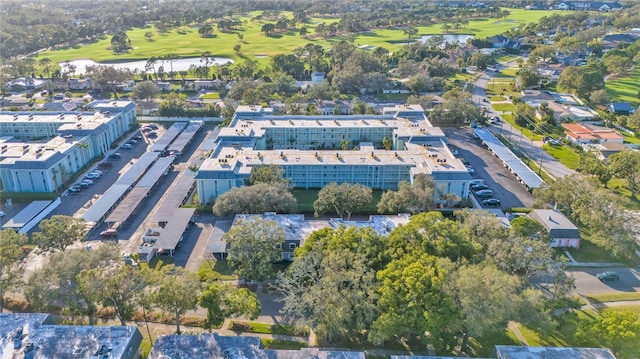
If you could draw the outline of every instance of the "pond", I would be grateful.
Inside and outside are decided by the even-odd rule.
[[[426,35],[421,37],[420,41],[425,42],[429,39],[436,36],[442,37],[443,41],[446,43],[450,43],[459,42],[463,44],[465,44],[466,43],[468,39],[473,39],[475,35],[465,34],[441,34],[439,35]]]
[[[118,69],[128,69],[133,72],[144,72],[147,61],[143,60],[112,63],[97,63],[88,59],[75,59],[77,60],[67,61],[71,64],[76,66],[76,70],[75,74],[85,74],[87,66],[93,66],[97,65],[102,66],[112,66]],[[191,58],[184,58],[173,60],[172,64],[168,61],[164,61],[164,65],[160,60],[155,65],[156,71],[160,66],[164,66],[164,72],[170,72],[172,68],[174,72],[190,70],[189,69],[191,65],[202,66],[203,64],[200,57],[195,57]],[[231,64],[235,61],[231,59],[220,57],[210,58],[210,65],[216,65]],[[64,71],[64,66],[67,62],[58,63]]]

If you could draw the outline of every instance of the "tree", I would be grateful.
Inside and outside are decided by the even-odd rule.
[[[189,310],[196,310],[200,293],[200,283],[197,274],[172,264],[161,267],[158,281],[155,285],[152,297],[152,303],[165,312],[169,312],[175,314],[176,328],[176,333],[181,335],[180,324],[180,316],[185,314]]]
[[[276,28],[277,27],[273,24],[269,23],[265,24],[261,27],[261,32],[262,32],[267,35],[268,35],[273,32]]]
[[[414,36],[418,34],[418,30],[415,26],[411,26],[406,28],[403,30],[403,33],[407,35],[409,40]]]
[[[79,241],[83,241],[87,232],[85,223],[82,219],[61,215],[55,215],[48,219],[42,220],[39,225],[40,231],[33,234],[33,240],[39,247],[42,252],[54,252],[59,250],[64,252],[67,247]]]
[[[235,44],[233,47],[234,52],[239,56],[241,53],[241,45],[239,44]]]
[[[541,60],[544,62],[548,61],[556,55],[556,49],[554,46],[546,45],[538,45],[535,49],[531,51],[528,57],[528,63],[535,64]]]
[[[369,334],[369,340],[377,344],[381,344],[387,340],[417,338],[425,345],[432,345],[441,350],[445,350],[453,346],[453,336],[448,330],[458,314],[454,302],[443,293],[443,285],[447,280],[447,271],[438,264],[438,258],[427,254],[415,254],[411,253],[398,259],[391,261],[384,270],[378,272],[378,280],[382,283],[378,290],[379,296],[378,305],[380,314],[375,321]]]
[[[107,268],[113,268],[117,263],[121,263],[122,259],[119,254],[119,250],[115,244],[104,244],[96,248],[84,249],[72,249],[62,253],[52,253],[47,264],[34,272],[29,279],[24,291],[25,297],[33,308],[39,311],[47,312],[53,308],[62,308],[62,312],[74,315],[80,314],[88,316],[90,325],[93,324],[93,317],[96,313],[99,300],[93,291],[86,291],[80,284],[80,274],[85,270],[101,270]]]
[[[249,319],[253,320],[257,318],[261,310],[261,304],[254,293],[244,288],[235,288],[226,284],[218,283],[213,283],[204,288],[198,300],[198,304],[207,310],[207,319],[205,323],[206,327],[221,327],[226,318],[243,316]]]
[[[23,268],[17,264],[24,255],[23,246],[27,243],[27,239],[26,235],[20,235],[12,229],[0,230],[0,313],[3,313],[4,294],[18,288],[22,283],[22,278]]]
[[[604,106],[608,104],[609,104],[610,100],[609,96],[606,90],[604,89],[600,89],[595,91],[594,91],[589,95],[589,99],[594,105],[599,106]]]
[[[387,151],[391,150],[393,144],[390,138],[386,136],[385,136],[382,141],[383,146]]]
[[[117,99],[117,86],[123,82],[132,78],[131,72],[127,69],[117,69],[112,66],[86,66],[87,75],[91,77],[96,84],[103,89],[109,89]]]
[[[518,77],[520,80],[520,86],[523,88],[539,86],[542,77],[538,72],[534,66],[528,66],[523,68],[518,71]]]
[[[638,313],[631,310],[606,309],[601,312],[593,319],[588,318],[580,321],[575,335],[580,344],[591,346],[595,344],[610,348],[615,354],[624,353],[630,351],[632,347],[637,344],[637,333],[640,332],[640,323],[638,323]]]
[[[236,187],[217,197],[213,209],[213,213],[219,216],[228,216],[238,214],[258,214],[267,212],[286,213],[294,213],[297,209],[297,201],[286,187],[282,185],[262,183],[258,183],[251,186],[245,187]]]
[[[213,26],[208,24],[201,26],[198,30],[199,35],[204,38],[206,37],[210,37],[213,34],[214,30]]]
[[[130,48],[130,45],[131,41],[125,31],[118,31],[118,32],[114,34],[111,40],[111,45],[114,51],[119,52],[124,51]]]
[[[435,204],[434,198],[435,190],[435,182],[431,176],[424,174],[419,174],[414,179],[412,185],[405,181],[400,181],[398,191],[389,190],[383,193],[377,207],[379,213],[412,213],[414,214],[426,211],[433,208]]]
[[[319,335],[330,341],[340,336],[358,336],[371,325],[378,313],[375,303],[377,284],[375,278],[375,271],[369,266],[364,254],[355,252],[348,248],[339,247],[334,249],[328,248],[317,248],[302,256],[295,256],[294,261],[285,273],[278,276],[277,287],[283,298],[284,305],[282,312],[286,317],[294,319],[297,324],[309,326]]]
[[[152,31],[148,31],[144,33],[144,36],[148,42],[152,42],[153,40],[154,33]]]
[[[150,81],[143,81],[138,83],[133,87],[132,92],[132,96],[136,99],[148,101],[154,98],[160,92],[160,88],[154,82]]]
[[[284,177],[284,170],[281,166],[275,165],[261,165],[252,168],[251,173],[247,182],[248,186],[254,185],[258,183],[275,184],[281,184],[285,186],[288,186],[290,182],[290,179]]]
[[[506,328],[508,321],[517,319],[519,307],[519,290],[520,282],[517,277],[506,274],[491,266],[468,265],[459,269],[449,283],[449,290],[458,307],[458,318],[451,318],[455,321],[459,319],[461,333],[463,337],[460,352],[468,352],[468,340],[470,336],[477,337],[497,332]]]
[[[300,38],[301,37],[302,37],[306,39],[308,34],[308,28],[304,26],[302,26],[299,31]]]
[[[125,326],[127,321],[131,321],[133,318],[140,299],[140,294],[144,291],[146,284],[144,279],[138,270],[128,265],[122,265],[96,269],[92,268],[83,270],[78,276],[79,287],[81,291],[93,297],[105,307],[113,307],[116,315],[120,321],[121,325]]]
[[[640,190],[640,153],[635,151],[628,150],[624,150],[609,157],[609,161],[613,176],[626,180],[629,188],[635,196]]]
[[[338,216],[342,218],[346,215],[349,220],[353,212],[365,204],[371,202],[372,198],[372,192],[371,188],[358,184],[343,183],[339,185],[334,181],[319,191],[318,198],[314,203],[315,216],[317,217],[331,211],[335,210]]]
[[[43,58],[39,60],[39,64],[43,69],[47,76],[47,78],[50,78],[51,68],[52,61],[48,58]]]
[[[275,270],[273,263],[282,258],[281,250],[278,245],[282,246],[285,240],[285,235],[284,231],[277,222],[263,219],[259,217],[248,217],[235,224],[223,237],[229,246],[227,262],[238,276],[248,281],[256,280],[261,281],[273,277]]]

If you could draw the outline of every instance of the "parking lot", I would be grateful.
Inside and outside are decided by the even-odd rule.
[[[496,157],[475,138],[470,128],[461,128],[459,129],[443,129],[450,144],[456,147],[459,154],[474,170],[472,177],[483,180],[489,190],[493,192],[492,197],[500,200],[500,205],[483,205],[484,208],[500,208],[504,209],[512,207],[530,207],[533,203],[534,197],[509,170],[505,168],[500,160]],[[478,198],[479,203],[488,198]]]

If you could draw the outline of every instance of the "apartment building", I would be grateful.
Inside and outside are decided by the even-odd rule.
[[[230,125],[220,131],[210,158],[204,161],[196,176],[197,188],[201,202],[211,202],[220,195],[235,187],[243,186],[253,167],[264,165],[279,165],[295,188],[312,189],[321,188],[332,182],[359,183],[375,189],[397,189],[399,181],[411,182],[419,173],[432,175],[441,193],[453,193],[465,199],[468,194],[468,185],[471,178],[462,162],[453,156],[446,144],[446,137],[440,128],[434,127],[429,123],[420,105],[403,105],[384,108],[381,115],[337,115],[309,116],[295,115],[275,116],[272,109],[259,106],[239,106]]]

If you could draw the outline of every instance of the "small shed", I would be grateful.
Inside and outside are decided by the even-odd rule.
[[[565,216],[561,213],[559,211],[547,209],[534,209],[528,216],[543,225],[548,232],[551,238],[550,246],[554,248],[567,248],[569,247],[580,248],[580,234],[577,227]]]

